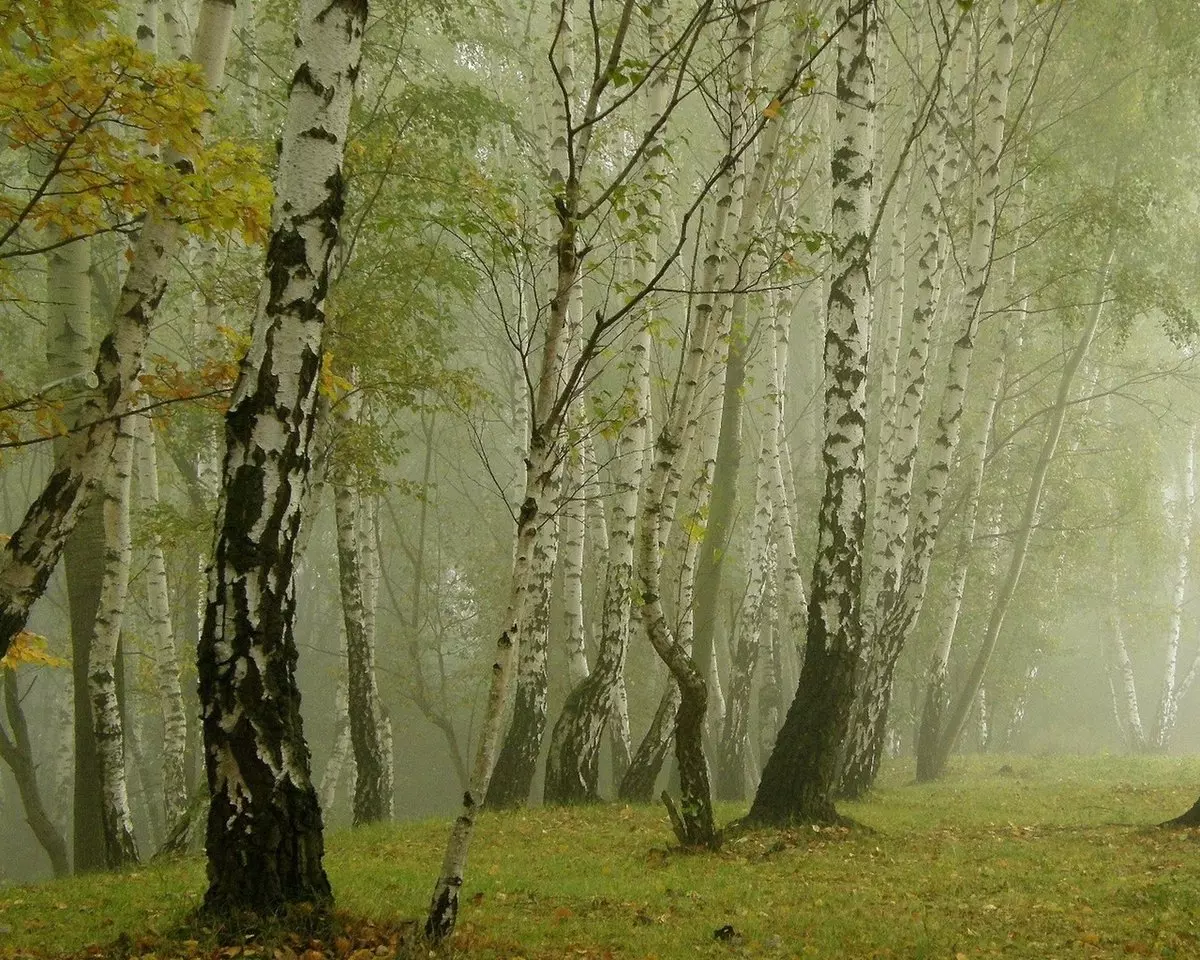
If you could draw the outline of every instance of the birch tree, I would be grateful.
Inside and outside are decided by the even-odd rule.
[[[332,896],[324,869],[322,823],[302,730],[295,674],[295,560],[322,362],[323,310],[343,202],[342,162],[367,15],[365,0],[341,0],[330,5],[306,0],[301,9],[266,264],[251,340],[225,421],[226,446],[208,602],[198,655],[207,778],[211,795],[207,835],[209,882],[203,908],[215,912],[240,907],[272,913],[290,901],[325,902]]]
[[[853,702],[855,666],[862,641],[860,603],[865,527],[865,446],[866,382],[871,305],[869,232],[871,215],[876,9],[870,2],[857,9],[840,2],[836,9],[836,21],[846,24],[837,35],[837,70],[833,152],[831,162],[832,190],[831,226],[833,253],[825,345],[825,487],[819,515],[817,556],[811,581],[804,664],[796,694],[763,774],[748,817],[751,822],[831,821],[837,818],[832,799],[839,772],[839,754]]]

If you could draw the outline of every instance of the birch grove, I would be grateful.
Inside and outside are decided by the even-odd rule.
[[[1200,280],[1194,268],[1196,81],[1186,74],[1198,17],[1186,4],[872,0],[390,5],[161,0],[19,1],[0,22],[0,351],[0,681],[0,876],[6,881],[126,867],[205,849],[204,922],[246,912],[328,919],[347,865],[324,866],[326,845],[367,843],[429,882],[426,913],[401,939],[469,954],[489,933],[476,922],[512,881],[494,835],[534,829],[575,854],[616,818],[638,844],[686,848],[710,874],[779,829],[850,830],[901,792],[984,770],[1018,779],[1057,752],[1119,752],[1110,764],[1174,763],[1191,749],[1200,720],[1195,487]],[[446,819],[441,861],[427,864],[392,840],[428,818]],[[529,900],[564,929],[588,918],[549,861],[555,900]],[[751,952],[767,943],[746,917],[729,923]]]

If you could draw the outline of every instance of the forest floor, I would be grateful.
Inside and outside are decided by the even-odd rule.
[[[841,806],[861,828],[754,832],[731,840],[715,855],[676,851],[663,809],[613,805],[484,815],[478,823],[456,936],[447,955],[465,958],[658,958],[709,957],[926,958],[1024,957],[1029,958],[1200,957],[1200,831],[1159,829],[1153,825],[1188,808],[1200,792],[1200,758],[1044,758],[988,756],[957,760],[948,778],[934,785],[912,785],[907,768],[890,770],[867,802]],[[159,960],[308,960],[385,958],[403,947],[405,923],[423,915],[449,826],[448,819],[332,833],[326,863],[345,922],[341,933],[317,940],[295,933],[224,948],[181,925],[203,892],[203,863],[194,857],[134,871],[0,889],[0,958],[134,956]],[[722,819],[731,820],[743,810],[722,807]]]

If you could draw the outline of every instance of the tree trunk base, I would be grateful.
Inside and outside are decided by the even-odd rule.
[[[1160,827],[1167,828],[1191,828],[1200,827],[1200,799],[1198,799],[1195,804],[1184,813],[1174,818],[1159,824]]]

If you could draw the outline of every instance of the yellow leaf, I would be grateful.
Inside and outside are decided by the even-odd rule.
[[[21,631],[13,640],[4,657],[0,659],[0,667],[7,669],[15,669],[22,664],[55,667],[62,667],[68,665],[66,661],[51,654],[47,648],[46,638],[29,631]]]
[[[762,114],[769,119],[776,119],[780,114],[782,107],[782,103],[778,98],[774,98],[770,102],[764,109]]]

